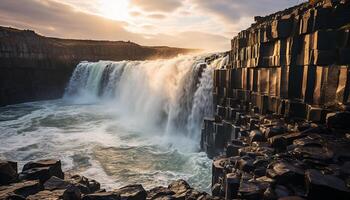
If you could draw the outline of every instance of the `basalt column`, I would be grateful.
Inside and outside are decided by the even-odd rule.
[[[305,3],[265,17],[256,17],[253,25],[232,39],[229,65],[224,68],[215,70],[213,95],[216,114],[211,118],[206,118],[203,123],[201,147],[211,157],[217,157],[213,163],[213,194],[228,199],[277,199],[284,196],[297,196],[310,199],[316,199],[334,191],[332,198],[345,199],[349,198],[349,189],[345,186],[350,174],[339,176],[341,167],[346,165],[346,160],[336,157],[350,151],[350,116],[349,110],[350,74],[350,5],[349,1],[332,1],[328,0]],[[339,167],[326,172],[330,166]],[[345,157],[350,159],[350,154]]]

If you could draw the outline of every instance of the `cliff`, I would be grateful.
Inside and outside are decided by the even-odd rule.
[[[213,166],[212,195],[232,199],[350,199],[349,179],[350,174],[344,170],[349,167],[350,153],[350,114],[349,110],[350,100],[350,33],[350,4],[348,0],[319,0],[306,3],[263,17],[255,17],[255,22],[250,28],[242,31],[232,39],[229,65],[214,72],[214,92],[213,90],[215,116],[204,120],[201,139],[201,147],[211,157],[216,157]]]
[[[139,60],[174,57],[179,54],[184,54],[192,52],[194,50],[187,49],[164,47],[153,47],[141,46],[131,42],[109,41],[76,40],[52,38],[41,36],[30,30],[19,30],[11,28],[0,27],[0,106],[10,104],[30,101],[60,98],[75,66],[81,61],[86,60],[90,61],[107,60],[112,60],[116,61],[123,60]]]

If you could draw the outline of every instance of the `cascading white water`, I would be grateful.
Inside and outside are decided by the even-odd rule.
[[[204,59],[200,57],[181,56],[170,60],[144,61],[123,61],[119,62],[103,61],[94,63],[82,62],[76,68],[68,85],[64,99],[28,103],[8,106],[0,108],[0,158],[19,161],[20,168],[25,163],[33,160],[54,158],[62,160],[62,165],[65,171],[81,174],[101,182],[103,188],[114,189],[129,184],[142,184],[147,189],[160,185],[167,186],[172,180],[185,179],[194,187],[209,192],[211,183],[211,160],[207,158],[204,152],[198,152],[200,129],[203,117],[212,114],[212,101],[213,69],[223,67],[228,59],[222,58],[212,61],[210,65],[204,68]]]
[[[212,115],[212,87],[213,83],[212,79],[213,69],[223,67],[227,61],[227,57],[221,57],[214,61],[209,65],[204,64],[203,57],[180,56],[176,58],[168,60],[144,61],[123,61],[119,62],[105,61],[101,61],[93,63],[87,62],[81,62],[76,68],[67,87],[65,97],[67,99],[72,99],[80,103],[85,103],[91,101],[102,100],[116,107],[126,116],[130,119],[138,121],[147,127],[163,129],[166,134],[180,133],[198,142],[200,129],[203,117]]]

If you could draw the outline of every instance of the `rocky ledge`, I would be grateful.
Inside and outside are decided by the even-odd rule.
[[[350,200],[350,131],[349,127],[350,117],[350,112],[341,112],[328,115],[326,125],[304,122],[289,121],[273,115],[267,115],[263,116],[239,113],[237,111],[237,116],[232,127],[228,121],[216,119],[205,119],[206,126],[216,129],[222,128],[220,134],[215,136],[213,145],[217,148],[224,148],[223,153],[214,159],[212,173],[212,195],[228,199],[246,199],[255,200],[266,199],[273,200],[277,199],[290,200],[305,199],[318,200],[325,199]],[[228,139],[231,142],[225,143]],[[205,129],[210,132],[210,128]]]
[[[89,179],[83,176],[64,173],[61,168],[61,162],[58,160],[41,160],[25,164],[22,171],[18,175],[17,163],[15,162],[0,160],[0,200],[37,200],[46,199],[53,200],[57,199],[72,200],[145,200],[163,199],[161,200],[172,199],[185,200],[189,199],[194,200],[217,199],[204,192],[200,192],[190,187],[188,183],[183,180],[178,180],[173,182],[167,187],[157,187],[147,191],[140,184],[130,185],[111,191],[107,191],[100,188],[100,183],[94,180]]]

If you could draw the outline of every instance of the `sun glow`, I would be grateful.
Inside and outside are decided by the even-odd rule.
[[[129,17],[128,12],[128,7],[129,3],[128,0],[100,0],[100,11],[102,15],[108,18],[116,20],[121,20],[125,21],[128,20]]]

